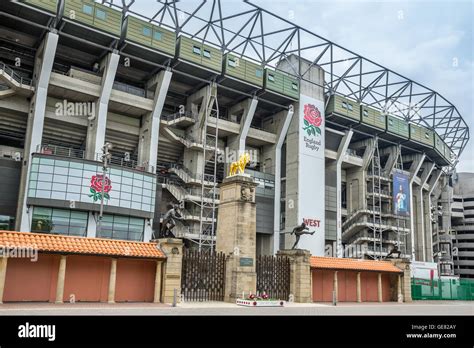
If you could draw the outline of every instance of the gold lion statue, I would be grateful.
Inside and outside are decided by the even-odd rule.
[[[250,161],[250,156],[246,151],[245,153],[241,155],[238,161],[234,162],[231,163],[229,172],[229,176],[232,176],[238,174],[244,174],[244,170],[247,165]]]

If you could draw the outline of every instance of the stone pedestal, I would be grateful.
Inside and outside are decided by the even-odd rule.
[[[173,303],[175,288],[176,290],[176,300],[179,304],[181,296],[181,281],[182,269],[183,247],[183,243],[181,239],[169,238],[164,238],[156,240],[159,246],[165,254],[167,258],[164,268],[161,294],[163,303]]]
[[[394,279],[391,285],[391,289],[397,289],[397,294],[395,299],[398,301],[399,300],[398,295],[402,295],[403,302],[412,302],[411,289],[411,282],[410,259],[391,259],[390,262],[400,269],[404,273],[399,276],[392,278]]]
[[[218,217],[216,247],[216,252],[224,252],[228,257],[226,267],[226,278],[225,301],[234,302],[238,298],[242,297],[242,292],[247,294],[256,292],[256,274],[255,269],[256,259],[256,215],[255,192],[257,185],[252,178],[244,175],[237,175],[225,178],[223,182],[220,186],[220,199]]]
[[[279,250],[277,253],[278,256],[286,256],[290,258],[290,294],[292,294],[295,302],[307,303],[312,302],[311,269],[310,271],[310,259],[311,255],[309,250],[295,249],[297,250]]]

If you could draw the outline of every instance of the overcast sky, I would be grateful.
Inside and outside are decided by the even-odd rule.
[[[471,131],[471,141],[461,157],[457,172],[466,171],[474,172],[474,85],[473,62],[474,43],[473,30],[474,2],[470,0],[456,1],[398,1],[332,0],[296,0],[291,1],[271,0],[252,0],[252,2],[292,21],[297,24],[401,74],[438,92],[455,105],[470,127]]]
[[[472,139],[461,157],[457,172],[466,171],[474,172],[474,116],[473,97],[474,91],[473,32],[474,0],[396,0],[392,1],[380,0],[252,0],[250,1],[321,36],[397,72],[438,92],[455,106],[471,128]],[[136,9],[141,8],[139,12],[150,15],[158,5],[150,0],[138,0]],[[237,0],[222,0],[223,6],[234,8],[242,3]],[[196,4],[201,2],[196,0],[181,0],[181,6]],[[240,11],[249,8],[243,5]]]

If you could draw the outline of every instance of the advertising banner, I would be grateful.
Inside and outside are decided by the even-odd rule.
[[[393,204],[394,214],[399,215],[406,216],[410,216],[410,197],[409,176],[403,173],[395,172],[393,175]]]
[[[302,225],[303,221],[311,234],[302,235],[298,244],[298,248],[310,250],[312,255],[317,256],[324,256],[325,232],[325,133],[324,102],[304,95],[300,95],[300,104],[298,112],[299,118],[299,161],[298,184],[298,223]]]

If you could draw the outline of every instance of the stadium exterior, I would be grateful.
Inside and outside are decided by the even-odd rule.
[[[274,254],[278,249],[291,247],[295,239],[288,233],[301,222],[301,217],[324,236],[325,252],[338,257],[384,258],[397,244],[402,255],[418,261],[439,261],[445,274],[454,274],[454,259],[438,258],[440,232],[450,235],[433,216],[444,186],[469,138],[469,129],[455,107],[436,92],[303,29],[248,2],[242,2],[243,11],[230,14],[223,1],[211,1],[191,9],[175,1],[161,3],[156,13],[148,18],[135,12],[133,2],[119,5],[88,0],[29,0],[16,3],[3,1],[0,7],[0,78],[0,160],[2,229],[146,241],[153,239],[170,204],[181,204],[184,222],[177,222],[175,233],[193,247],[210,249],[215,241],[219,186],[229,166],[245,150],[252,156],[248,172],[259,184],[256,190],[258,254]],[[317,125],[323,129],[324,164],[317,173],[300,161],[301,144],[298,117],[301,95],[323,104]],[[107,176],[111,185],[101,185],[103,145],[108,142],[113,145]],[[308,219],[302,212],[309,204],[323,203],[321,216]],[[305,187],[315,194],[302,198]]]

